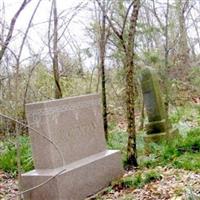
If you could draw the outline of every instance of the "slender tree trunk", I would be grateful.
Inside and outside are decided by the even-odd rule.
[[[53,9],[54,27],[53,38],[54,36],[53,43],[53,70],[55,85],[55,97],[56,99],[61,98],[62,98],[62,93],[60,83],[59,69],[58,64],[58,22],[57,9],[56,0],[53,0]]]
[[[140,4],[140,0],[134,0],[133,5],[133,9],[130,20],[130,27],[128,38],[128,44],[126,50],[126,60],[124,64],[125,64],[126,88],[126,99],[127,119],[128,126],[127,128],[128,136],[127,157],[127,164],[135,166],[137,166],[137,158],[136,141],[136,137],[135,116],[135,89],[134,84],[135,68],[133,58],[134,60],[134,45],[136,30],[136,28],[138,16]]]
[[[169,33],[168,35],[169,21],[169,0],[167,0],[167,8],[165,18],[166,23],[165,28],[165,69],[169,68],[168,67],[168,63],[169,51],[169,39],[168,37]]]
[[[20,141],[19,139],[20,135],[19,128],[19,124],[17,122],[13,122],[15,123],[16,140],[16,144],[17,158],[17,162],[18,178],[18,187],[20,192],[21,190],[21,164],[20,157],[21,153],[20,148]],[[19,115],[18,117],[19,101],[19,78],[20,68],[20,64],[19,59],[17,59],[16,64],[15,81],[15,91],[16,91],[15,95],[14,99],[15,97],[15,119],[18,119]],[[22,198],[23,197],[19,194],[17,198],[17,200],[21,200]]]
[[[166,97],[165,98],[165,106],[167,117],[168,118],[169,102],[170,101],[169,96],[169,79],[167,78],[169,63],[169,0],[167,0],[167,6],[165,18],[166,22],[165,27],[165,62],[164,75],[163,79],[164,77],[164,84]]]
[[[135,99],[134,84],[133,86],[134,80],[133,76],[134,74],[134,67],[133,63],[132,56],[131,57],[125,65],[126,75],[126,101],[127,117],[128,128],[127,126],[128,137],[127,155],[128,155],[127,163],[131,165],[137,166],[137,162],[136,143],[136,137],[135,118],[135,108],[134,110],[135,104]]]
[[[178,0],[177,5],[177,9],[179,18],[179,35],[178,50],[179,66],[183,68],[187,68],[189,64],[189,49],[187,39],[187,32],[185,24],[185,14],[188,8],[189,1],[187,0]],[[183,69],[184,71],[187,69]]]
[[[106,82],[105,67],[105,63],[106,45],[106,24],[105,7],[105,0],[103,0],[103,6],[104,8],[102,14],[102,19],[101,23],[102,25],[100,35],[100,40],[99,44],[100,52],[100,60],[101,76],[102,94],[103,114],[104,130],[106,140],[108,140],[108,128],[107,111],[107,106],[106,89]]]
[[[23,120],[26,118],[25,113],[26,115],[25,110],[25,108],[27,100],[28,91],[30,86],[31,78],[34,70],[37,65],[38,64],[34,64],[34,65],[31,69],[28,75],[28,77],[27,82],[25,86],[25,90],[23,98],[23,112],[22,116]]]
[[[103,111],[103,115],[104,129],[106,141],[108,138],[108,127],[107,112],[107,105],[106,90],[106,82],[105,71],[104,58],[101,62],[101,70],[102,76],[101,74],[102,78],[102,97]]]

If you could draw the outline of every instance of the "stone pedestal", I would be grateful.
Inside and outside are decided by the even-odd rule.
[[[119,151],[110,150],[106,150],[106,146],[103,129],[103,123],[100,108],[99,95],[85,95],[87,96],[76,97],[57,100],[32,104],[28,104],[26,107],[27,117],[29,126],[40,132],[42,136],[37,135],[33,130],[29,130],[31,140],[35,170],[22,175],[22,184],[23,190],[27,190],[41,184],[42,186],[28,192],[24,194],[25,200],[81,200],[95,193],[101,189],[109,185],[112,180],[119,177],[123,174],[123,170]],[[52,142],[48,142],[49,138]],[[42,183],[47,182],[46,184]]]
[[[115,179],[122,175],[122,169],[120,165],[119,166],[120,155],[119,151],[109,150],[105,151],[67,165],[63,167],[49,170],[48,169],[34,170],[23,175],[22,177],[23,183],[23,187],[25,190],[35,186],[42,183],[48,179],[53,177],[57,174],[64,169],[65,171],[60,174],[43,186],[39,188],[25,194],[25,199],[28,200],[77,200],[83,199],[97,192],[110,184],[111,180]]]
[[[145,143],[144,147],[144,151],[145,155],[148,155],[152,153],[151,150],[151,146],[152,142],[155,143],[159,143],[163,141],[168,142],[172,141],[175,138],[179,136],[179,132],[177,128],[172,128],[167,131],[169,132],[164,132],[152,134],[146,134],[143,139],[144,139],[144,143]]]
[[[178,136],[179,132],[178,133],[178,129],[174,128],[170,129],[169,128],[168,132],[162,132],[158,134],[157,133],[153,134],[148,134],[150,135],[146,134],[144,137],[144,141],[145,143],[149,143],[153,142],[155,143],[159,142],[163,140],[164,142],[164,140],[167,141],[174,138]]]

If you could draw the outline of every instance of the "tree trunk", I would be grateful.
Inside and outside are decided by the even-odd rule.
[[[134,60],[133,62],[134,56],[134,45],[136,30],[136,28],[138,16],[140,4],[140,0],[134,0],[133,5],[133,9],[130,20],[130,25],[129,29],[128,42],[126,50],[126,60],[124,64],[125,64],[126,87],[126,99],[127,119],[128,126],[127,128],[128,136],[127,157],[127,164],[135,166],[137,166],[137,160],[136,141],[136,137],[135,116],[135,94],[134,79],[135,73]]]
[[[54,24],[54,30],[53,37],[54,35],[53,44],[53,70],[55,85],[55,97],[56,99],[61,98],[62,98],[62,93],[60,83],[59,71],[58,62],[58,22],[57,9],[56,0],[53,0],[53,8]]]
[[[125,66],[126,76],[126,100],[127,118],[127,123],[128,123],[127,127],[128,137],[127,156],[127,163],[130,165],[137,166],[137,162],[136,143],[136,138],[135,119],[135,108],[134,110],[135,104],[135,99],[134,82],[134,67],[133,63],[132,56],[131,56]]]
[[[169,0],[167,0],[167,5],[165,19],[166,24],[165,25],[165,48],[164,46],[165,50],[165,65],[163,77],[164,86],[165,94],[166,94],[165,99],[165,106],[167,117],[168,120],[169,101],[170,103],[169,95],[169,91],[170,83],[168,77],[169,58]]]
[[[178,52],[179,66],[186,69],[181,69],[184,71],[188,68],[189,62],[189,49],[187,39],[187,32],[185,22],[185,14],[188,8],[189,1],[187,0],[178,0],[177,4],[177,8],[179,23],[179,35],[178,48]]]
[[[107,107],[106,90],[106,84],[105,67],[105,62],[106,44],[106,25],[105,8],[105,0],[103,2],[103,6],[104,8],[102,14],[102,20],[101,24],[102,24],[100,35],[99,47],[100,53],[100,60],[101,76],[102,94],[103,113],[103,115],[104,131],[106,140],[108,140],[108,129],[107,112]]]

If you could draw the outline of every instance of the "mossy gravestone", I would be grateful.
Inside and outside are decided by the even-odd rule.
[[[147,112],[148,120],[148,125],[147,123],[145,127],[146,129],[146,134],[144,138],[145,143],[146,142],[156,142],[167,137],[169,139],[172,135],[178,131],[176,129],[172,129],[170,124],[168,123],[167,116],[165,109],[164,104],[161,93],[158,76],[155,70],[149,67],[146,67],[142,72],[141,82],[144,104]]]

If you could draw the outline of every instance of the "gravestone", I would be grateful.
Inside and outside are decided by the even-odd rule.
[[[123,171],[120,159],[120,152],[115,150],[106,150],[106,144],[104,136],[102,116],[101,115],[99,97],[98,95],[93,94],[78,97],[74,97],[31,104],[26,105],[26,112],[29,126],[39,132],[42,136],[38,135],[31,129],[29,129],[31,140],[35,170],[29,172],[22,175],[22,185],[24,190],[34,187],[50,179],[50,181],[38,188],[29,192],[25,193],[25,200],[78,200],[83,199],[105,187],[114,179],[122,175]],[[48,142],[49,138],[52,142]]]
[[[167,117],[161,93],[161,89],[160,89],[158,76],[155,70],[149,67],[146,67],[142,72],[141,82],[143,97],[145,107],[147,112],[148,120],[148,125],[147,123],[145,127],[146,129],[146,134],[144,138],[145,141],[148,142],[152,141],[154,142],[158,141],[167,137],[169,138],[177,133],[177,129],[173,129],[169,123],[167,119]]]

